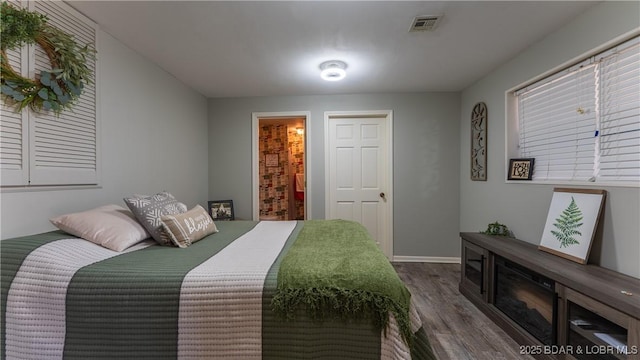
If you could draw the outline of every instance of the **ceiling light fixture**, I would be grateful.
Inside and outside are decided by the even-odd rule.
[[[338,60],[330,60],[324,62],[320,64],[321,74],[320,73],[321,78],[327,81],[338,81],[344,79],[346,75],[346,71],[347,65],[345,62]]]

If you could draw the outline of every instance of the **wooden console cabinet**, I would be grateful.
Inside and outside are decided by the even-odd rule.
[[[640,360],[640,279],[621,274],[595,265],[584,265],[538,250],[536,245],[512,238],[464,232],[460,234],[462,241],[462,264],[459,291],[521,345],[522,352],[543,359],[606,359]],[[497,283],[504,278],[504,263],[511,264],[516,273],[519,269],[538,282],[533,285],[545,289],[539,291],[550,293],[549,297],[541,299],[534,296],[530,299],[523,297],[528,307],[536,308],[536,301],[546,303],[540,309],[541,316],[549,320],[552,330],[545,339],[545,343],[539,340],[541,334],[532,334],[513,313],[508,316],[503,304],[498,304]],[[547,306],[551,300],[553,307]]]

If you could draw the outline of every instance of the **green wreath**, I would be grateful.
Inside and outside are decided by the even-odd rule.
[[[70,108],[80,95],[85,85],[92,83],[92,71],[87,65],[87,60],[95,60],[95,50],[88,45],[81,47],[74,40],[72,36],[48,24],[46,16],[35,12],[31,12],[25,9],[17,9],[3,1],[1,7],[0,36],[2,40],[1,45],[1,84],[0,91],[5,99],[16,104],[16,113],[28,106],[37,111],[45,111],[52,110],[58,115],[63,109]],[[44,50],[49,59],[52,70],[44,70],[37,74],[35,79],[25,78],[11,67],[6,53],[6,49],[18,49],[25,44],[37,44]]]

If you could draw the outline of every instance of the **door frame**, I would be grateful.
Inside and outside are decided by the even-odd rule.
[[[330,154],[329,123],[332,118],[370,118],[372,117],[385,119],[387,128],[387,156],[388,160],[387,171],[387,188],[385,191],[388,209],[388,221],[385,234],[387,240],[383,245],[383,252],[389,259],[393,259],[393,246],[394,242],[393,235],[393,215],[394,211],[393,200],[393,110],[366,110],[364,111],[324,111],[324,137],[325,141],[324,146],[325,166],[324,164],[325,180],[325,219],[329,219],[331,206],[330,201],[331,197],[330,180]]]
[[[310,148],[309,144],[310,134],[310,111],[289,111],[287,112],[252,112],[252,220],[258,222],[260,209],[259,202],[259,125],[260,119],[277,118],[286,118],[297,117],[304,118],[304,162],[305,184],[305,196],[304,205],[305,219],[311,219],[310,209],[311,205],[310,187],[312,178],[309,173],[311,167],[307,165],[310,158]]]

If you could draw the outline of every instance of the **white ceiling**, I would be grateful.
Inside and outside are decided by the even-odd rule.
[[[259,96],[432,91],[460,91],[568,22],[597,2],[589,1],[496,1],[349,1],[254,1],[71,1],[71,5],[98,23],[102,29],[207,97]],[[348,63],[347,78],[339,82],[326,82],[320,79],[318,66],[321,62],[335,59]],[[408,32],[414,16],[444,14],[437,29],[432,32]]]

